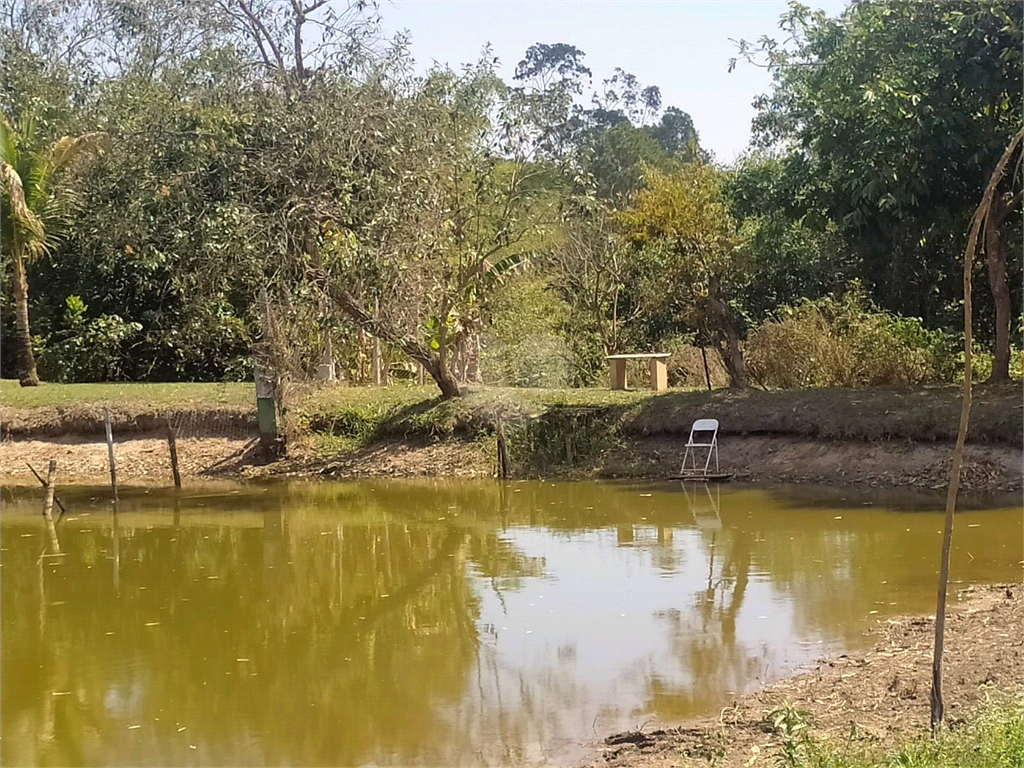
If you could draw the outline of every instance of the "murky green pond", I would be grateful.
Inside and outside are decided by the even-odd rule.
[[[642,724],[712,713],[736,694],[843,647],[856,646],[876,621],[898,613],[933,611],[943,501],[934,497],[895,507],[822,490],[779,491],[662,484],[409,482],[335,484],[297,483],[267,487],[215,485],[182,493],[125,489],[115,517],[105,489],[66,488],[60,493],[69,511],[58,527],[63,557],[45,557],[40,488],[4,489],[0,534],[0,761],[5,765],[455,765],[566,764],[600,735]],[[1020,579],[1024,544],[1020,506],[960,512],[954,542],[951,579],[960,584]]]

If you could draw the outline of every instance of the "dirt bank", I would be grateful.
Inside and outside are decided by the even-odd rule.
[[[817,440],[781,435],[751,435],[747,436],[726,436],[721,439],[720,460],[723,471],[734,472],[737,480],[758,482],[821,483],[875,487],[894,486],[912,486],[920,488],[945,488],[952,454],[952,445],[945,443],[923,443],[904,440],[858,441]],[[625,446],[606,452],[597,471],[598,476],[641,476],[662,477],[678,472],[685,439],[655,437],[632,440]],[[967,445],[960,479],[963,489],[1016,491],[1021,489],[1024,450],[1008,446]]]
[[[133,403],[79,403],[29,408],[3,407],[0,434],[4,439],[41,439],[67,437],[91,438],[104,436],[105,430],[104,404],[110,412],[113,434],[121,436],[139,436],[173,427],[179,437],[223,437],[239,439],[256,433],[256,417],[254,409],[222,404],[192,404],[180,406],[151,407]]]
[[[6,440],[0,443],[0,484],[33,484],[37,482],[26,464],[30,464],[40,473],[45,475],[48,459],[58,460],[58,483],[109,484],[109,469],[106,444],[101,438],[83,438],[74,436],[48,439]],[[115,455],[119,483],[169,485],[173,483],[168,444],[163,434],[115,439]],[[252,441],[213,437],[199,438],[181,438],[177,440],[179,468],[184,477],[193,477],[215,473],[220,468],[238,461]]]
[[[881,747],[928,732],[930,677],[934,621],[933,617],[909,617],[882,621],[877,628],[875,645],[869,651],[819,661],[811,671],[779,681],[759,692],[740,698],[713,718],[672,727],[614,734],[599,744],[586,766],[653,768],[665,766],[765,766],[777,764],[781,738],[768,715],[788,703],[804,713],[814,738],[840,750],[865,742]],[[1019,690],[1024,674],[1024,644],[1022,620],[1024,586],[1017,584],[979,587],[952,597],[946,628],[943,688],[947,723],[953,728],[976,709],[992,690]]]
[[[349,478],[380,476],[412,477],[423,476],[486,477],[496,473],[496,449],[493,437],[470,441],[417,438],[382,441],[339,454],[323,455],[313,441],[291,447],[288,459],[264,467],[252,462],[253,438],[187,437],[177,440],[181,472],[187,476],[257,477],[267,475],[283,475]],[[719,455],[723,469],[735,473],[738,481],[765,483],[805,483],[871,487],[909,486],[928,490],[945,486],[952,447],[946,443],[916,443],[895,440],[874,442],[821,440],[781,436],[723,436]],[[7,439],[0,443],[0,482],[32,482],[26,461],[42,472],[50,458],[58,459],[62,482],[108,482],[106,446],[99,435],[86,438],[70,436],[44,439]],[[528,476],[565,477],[666,477],[677,472],[685,440],[677,436],[630,438],[593,456],[568,464],[549,464],[522,474]],[[961,485],[965,490],[1020,491],[1024,451],[1005,445],[969,445],[966,451]],[[171,478],[167,444],[163,433],[120,435],[115,444],[120,481],[163,483]]]

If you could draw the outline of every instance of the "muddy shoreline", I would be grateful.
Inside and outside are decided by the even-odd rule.
[[[814,739],[840,752],[865,744],[882,747],[929,732],[929,700],[934,617],[899,617],[880,622],[873,632],[874,644],[867,650],[819,660],[812,669],[774,682],[761,690],[738,698],[720,712],[719,716],[661,728],[656,726],[610,735],[597,744],[585,765],[589,768],[661,768],[665,766],[766,766],[776,764],[783,739],[769,716],[788,703],[801,712]],[[1020,692],[1024,678],[1024,584],[977,586],[949,596],[943,671],[943,688],[947,726],[955,728],[994,695]]]
[[[385,440],[341,453],[326,454],[312,442],[290,446],[289,457],[269,465],[256,462],[254,437],[179,437],[177,443],[182,475],[191,478],[211,477],[245,479],[276,476],[351,479],[367,477],[490,477],[496,474],[496,447],[493,437],[473,441],[418,438]],[[904,441],[838,441],[779,435],[731,435],[721,438],[720,457],[723,470],[735,473],[735,481],[756,483],[821,484],[869,489],[901,487],[932,491],[946,487],[952,445]],[[78,483],[109,482],[105,443],[97,435],[29,438],[0,441],[0,481],[7,483],[34,483],[27,462],[40,471],[50,458],[57,460],[61,481]],[[686,439],[673,436],[633,437],[574,464],[550,465],[540,471],[523,471],[518,477],[663,479],[677,472]],[[1013,494],[1021,490],[1024,450],[1006,445],[967,445],[961,482],[963,490]],[[115,440],[120,482],[163,485],[170,482],[171,474],[166,436],[160,432],[121,434]]]

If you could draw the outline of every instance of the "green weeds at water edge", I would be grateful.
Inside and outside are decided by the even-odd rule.
[[[950,768],[1017,767],[1024,765],[1024,693],[1013,696],[993,698],[979,714],[966,722],[956,723],[945,729],[934,740],[925,735],[905,741],[893,748],[884,750],[854,735],[842,746],[823,743],[805,730],[785,732],[777,727],[782,739],[780,757],[785,756],[787,766],[813,768],[884,766],[894,768],[933,768],[944,765]]]

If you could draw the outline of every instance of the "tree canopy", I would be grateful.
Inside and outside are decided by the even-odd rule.
[[[747,154],[729,167],[714,163],[684,105],[664,105],[661,89],[621,69],[594,74],[583,51],[567,43],[537,43],[526,50],[507,81],[490,49],[465,67],[417,70],[404,39],[381,34],[382,6],[357,0],[215,0],[209,3],[6,0],[0,26],[0,107],[5,115],[4,234],[3,292],[26,300],[2,304],[0,335],[7,372],[17,348],[37,354],[44,378],[219,379],[246,378],[265,347],[282,376],[309,377],[324,359],[340,363],[346,380],[363,381],[368,344],[375,337],[397,375],[418,363],[448,397],[485,378],[485,359],[505,344],[528,356],[545,349],[577,385],[595,382],[610,352],[709,344],[718,348],[734,385],[743,386],[745,333],[798,305],[857,290],[882,311],[919,318],[929,333],[952,331],[958,297],[958,259],[971,213],[992,165],[1021,121],[1021,5],[1008,0],[856,2],[834,18],[793,3],[781,23],[784,39],[742,43],[737,57],[771,69],[774,85],[756,103],[755,137]],[[993,348],[993,378],[1005,377],[1020,310],[1020,170],[1005,179],[985,238],[990,297],[979,297],[983,342]],[[53,193],[37,191],[44,176],[18,164],[58,170],[69,138],[101,135],[107,151],[67,173],[53,173]],[[515,327],[513,296],[530,303],[531,324],[560,338],[529,350]]]

